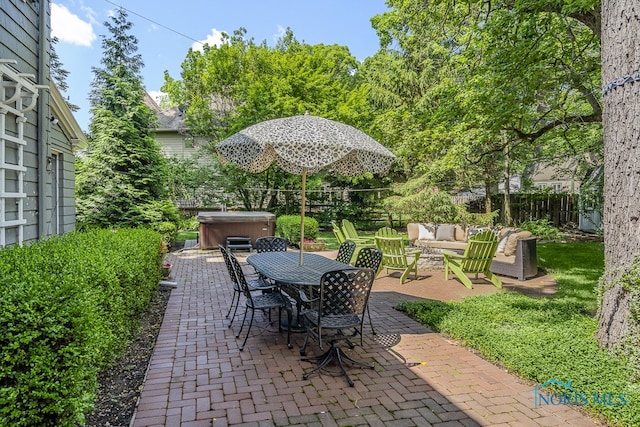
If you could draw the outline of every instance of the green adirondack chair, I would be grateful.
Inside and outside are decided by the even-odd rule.
[[[400,237],[404,239],[405,245],[409,246],[409,242],[408,237],[406,234],[402,234],[397,231],[396,229],[389,227],[382,227],[376,231],[375,236],[384,237]]]
[[[381,250],[383,255],[381,264],[381,268],[387,269],[387,275],[389,270],[397,270],[402,271],[400,280],[403,284],[411,271],[417,280],[418,275],[417,268],[419,259],[421,254],[421,250],[407,250],[404,241],[402,237],[389,237],[375,236],[376,246]]]
[[[346,238],[343,232],[335,221],[331,221],[333,233],[337,240],[339,245],[342,245],[343,242],[347,240],[351,240],[353,239]],[[368,246],[373,246],[373,244],[365,244],[360,242],[356,242],[356,248],[351,259],[352,263],[356,259],[359,252],[361,248]]]
[[[473,289],[473,285],[467,274],[475,274],[476,280],[479,273],[483,273],[490,282],[498,288],[502,288],[502,284],[499,278],[490,271],[490,266],[495,254],[498,244],[497,236],[491,230],[486,230],[469,239],[463,255],[447,251],[443,251],[443,255],[445,268],[445,280],[448,280],[449,272],[453,272],[465,287]]]
[[[346,239],[343,232],[342,231],[335,221],[331,221],[333,233],[337,240],[339,245],[341,245]]]
[[[342,230],[344,235],[347,240],[352,240],[358,244],[374,244],[374,238],[360,237],[353,223],[346,219],[342,219]]]
[[[398,237],[399,233],[395,229],[388,227],[381,227],[375,234],[376,236],[385,237]]]

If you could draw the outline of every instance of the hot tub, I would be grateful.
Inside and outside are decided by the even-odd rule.
[[[246,236],[251,238],[252,245],[255,245],[255,239],[264,236],[271,236],[275,234],[275,215],[268,212],[199,212],[197,217],[199,222],[199,243],[200,249],[208,249],[217,248],[220,243],[223,247],[226,243],[226,238],[230,236]]]

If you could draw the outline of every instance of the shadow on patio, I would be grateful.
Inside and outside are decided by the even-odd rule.
[[[226,314],[231,292],[223,259],[217,250],[204,251],[198,249],[168,254],[168,260],[173,264],[172,277],[179,284],[172,292],[132,426],[227,426],[231,425],[280,426],[358,425],[377,426],[397,425],[410,426],[442,425],[453,426],[490,425],[571,425],[580,426],[597,425],[567,405],[533,408],[533,384],[526,383],[461,346],[426,328],[394,309],[399,301],[422,298],[455,299],[466,295],[500,291],[493,286],[480,283],[471,291],[452,279],[445,284],[442,272],[420,271],[420,280],[410,280],[401,285],[396,277],[381,274],[374,285],[370,306],[377,335],[365,335],[364,346],[353,349],[355,358],[376,364],[375,370],[353,368],[350,373],[356,387],[350,387],[342,376],[321,374],[302,381],[302,373],[312,366],[300,360],[299,349],[304,339],[302,334],[292,335],[293,350],[286,347],[286,334],[254,327],[244,351],[240,353],[234,332],[240,323],[237,319],[233,330],[228,328]],[[536,287],[535,278],[531,285],[507,279],[505,285]],[[317,346],[310,344],[308,355],[318,354]],[[542,279],[538,285],[544,290],[550,285]]]

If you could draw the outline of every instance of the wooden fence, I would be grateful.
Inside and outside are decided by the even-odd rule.
[[[547,194],[512,194],[510,197],[511,217],[513,223],[520,223],[524,221],[546,219],[550,221],[554,226],[559,227],[576,226],[579,221],[579,195],[575,194],[559,193],[551,193]],[[503,204],[504,206],[504,195],[495,195],[491,197],[492,206],[492,210],[500,210],[499,222],[505,224]],[[469,212],[485,212],[485,199],[483,198],[469,203]]]
[[[578,194],[556,193],[546,194],[512,194],[510,198],[512,223],[518,224],[525,221],[547,219],[555,226],[560,228],[577,226],[579,222],[579,198]],[[391,226],[396,227],[405,225],[409,218],[399,218],[394,215],[390,217],[387,213],[377,207],[370,207],[359,212],[357,220],[360,224],[367,224],[372,227]],[[308,200],[307,207],[307,214],[313,216],[329,208],[336,206],[337,201],[333,200],[331,204],[324,200]],[[455,201],[467,204],[469,212],[476,213],[485,213],[485,197],[474,197]],[[500,210],[500,215],[496,222],[505,224],[503,205],[505,197],[501,194],[491,196],[492,210]],[[205,208],[187,204],[182,204],[181,209],[184,213],[195,215],[200,211],[207,210],[220,210],[220,207]]]

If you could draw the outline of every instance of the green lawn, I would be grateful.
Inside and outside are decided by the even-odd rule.
[[[403,303],[399,308],[415,319],[478,350],[488,359],[539,385],[553,378],[565,382],[570,380],[574,390],[589,396],[611,393],[615,397],[621,394],[627,403],[613,399],[618,406],[601,404],[590,397],[585,408],[592,413],[604,416],[613,425],[640,426],[640,383],[630,381],[632,373],[631,367],[599,347],[594,337],[596,322],[594,316],[597,305],[596,291],[598,280],[604,269],[602,243],[545,243],[538,245],[539,266],[554,277],[559,286],[556,295],[539,298],[528,297],[515,292],[504,292],[491,295],[468,298],[460,302],[445,303],[432,301]],[[558,389],[551,391],[562,392],[566,390]]]
[[[198,238],[198,231],[179,231],[177,234],[176,241],[184,241],[182,242],[189,240],[197,240]]]

